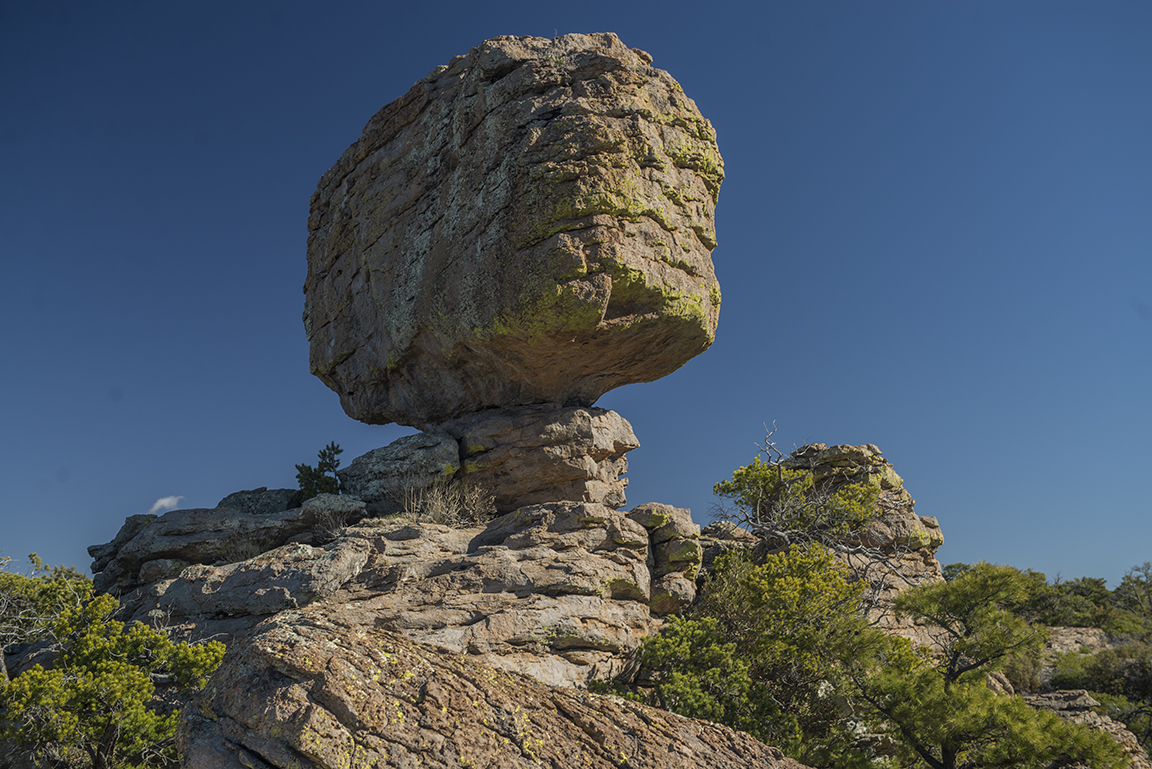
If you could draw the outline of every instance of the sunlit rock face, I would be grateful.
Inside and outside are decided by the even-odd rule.
[[[710,255],[716,244],[713,215],[724,170],[712,127],[669,74],[650,66],[651,57],[607,33],[554,38],[500,37],[485,42],[433,72],[371,118],[361,137],[322,178],[311,201],[304,323],[310,341],[310,369],[338,394],[348,415],[371,424],[395,422],[424,428],[474,411],[544,402],[586,407],[611,388],[661,378],[707,348],[714,339],[721,298]]]

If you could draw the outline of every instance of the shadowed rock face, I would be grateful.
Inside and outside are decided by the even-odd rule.
[[[503,37],[492,39],[438,69],[372,118],[360,138],[322,178],[311,203],[304,321],[310,343],[310,369],[338,394],[348,415],[369,423],[395,422],[425,428],[473,411],[545,402],[587,406],[613,387],[661,378],[707,348],[714,339],[720,296],[709,252],[715,247],[714,208],[724,171],[712,128],[670,75],[651,67],[648,54],[627,48],[613,33],[545,38]]]

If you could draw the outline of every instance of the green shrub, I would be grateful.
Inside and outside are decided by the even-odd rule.
[[[807,763],[832,761],[845,768],[863,760],[865,754],[853,748],[854,739],[845,720],[845,681],[838,659],[862,653],[866,638],[873,643],[880,634],[867,628],[855,612],[862,586],[852,583],[847,572],[824,547],[814,545],[767,556],[763,564],[755,565],[747,554],[737,551],[720,558],[705,588],[703,598],[688,618],[671,618],[666,632],[643,641],[638,654],[642,670],[653,682],[651,698],[659,706],[688,716],[717,721],[749,733]]]
[[[0,647],[15,643],[29,643],[37,641],[49,635],[62,611],[80,605],[91,596],[92,582],[71,567],[48,567],[34,552],[27,557],[32,566],[31,575],[25,575],[7,571],[12,559],[5,557],[0,559]]]
[[[1057,659],[1052,685],[1057,688],[1086,689],[1102,703],[1102,712],[1124,723],[1139,739],[1146,750],[1152,750],[1152,644],[1145,642],[1134,642],[1094,652],[1073,651],[1062,655]]]
[[[721,516],[736,521],[777,547],[814,541],[830,547],[839,538],[861,529],[875,518],[878,488],[866,483],[847,484],[834,489],[829,485],[817,485],[810,471],[784,468],[779,460],[764,461],[757,455],[751,464],[737,469],[731,479],[715,484],[713,491],[719,498],[732,500],[735,509],[720,508]]]
[[[856,664],[856,680],[862,698],[889,723],[897,743],[900,766],[927,766],[945,769],[996,767],[1047,767],[1055,761],[1078,760],[1097,768],[1121,766],[1125,759],[1121,748],[1110,736],[1028,707],[1019,697],[995,694],[984,682],[988,673],[1041,654],[1044,633],[1006,608],[1027,598],[1031,577],[1013,568],[980,563],[956,575],[950,581],[920,586],[901,595],[896,602],[897,615],[910,618],[934,636],[938,647],[933,655],[923,654],[919,663],[911,665],[882,664],[869,669]]]
[[[181,689],[202,687],[223,656],[224,646],[217,642],[196,646],[172,643],[166,636],[139,623],[129,628],[111,618],[119,605],[110,594],[90,599],[91,582],[70,570],[46,569],[34,558],[40,577],[0,574],[1,595],[10,596],[0,617],[23,633],[22,641],[43,637],[55,639],[58,653],[49,670],[37,665],[0,686],[0,740],[10,741],[31,753],[41,765],[106,769],[178,764],[173,744],[178,713],[158,714],[150,705],[155,690],[153,678],[168,678]],[[21,623],[32,615],[38,619],[30,625]],[[51,621],[40,625],[49,614]]]

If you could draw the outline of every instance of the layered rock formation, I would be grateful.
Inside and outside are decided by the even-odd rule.
[[[362,135],[321,179],[310,206],[305,316],[312,371],[337,393],[347,414],[368,423],[397,422],[427,429],[447,420],[488,409],[542,403],[588,406],[612,387],[664,377],[707,348],[715,335],[720,296],[709,253],[716,246],[713,216],[723,170],[712,127],[671,76],[650,66],[651,56],[627,47],[612,33],[541,38],[495,37],[433,72],[371,118]]]
[[[283,503],[299,502],[299,492],[284,494],[285,490],[240,492],[225,498],[217,508],[178,510],[161,515],[131,515],[111,542],[89,547],[96,592],[122,596],[143,585],[176,576],[192,564],[219,564],[242,561],[291,541],[313,542],[319,532],[359,520],[365,513],[364,503],[352,498],[324,494],[289,510],[272,510]],[[262,511],[253,513],[227,505],[242,500],[251,509]]]
[[[395,518],[369,518],[335,533],[316,511],[342,511],[349,500],[323,495],[304,504],[316,524],[284,544],[238,559],[218,558],[220,520],[246,523],[236,510],[174,511],[153,521],[123,545],[113,559],[124,619],[165,626],[190,641],[211,638],[229,642],[274,615],[324,601],[338,605],[363,624],[393,630],[414,640],[467,654],[487,665],[528,673],[549,684],[571,685],[616,675],[642,638],[660,630],[663,615],[683,610],[695,598],[695,580],[701,561],[699,530],[686,510],[658,504],[642,505],[627,513],[593,503],[564,502],[524,507],[478,528],[456,528]],[[166,571],[143,567],[179,553],[183,566]],[[263,516],[271,526],[285,518],[302,520],[301,510]],[[179,530],[183,549],[173,550],[174,530]],[[191,549],[189,540],[202,540],[200,549]],[[362,513],[363,503],[350,503]],[[190,563],[200,553],[202,562]]]

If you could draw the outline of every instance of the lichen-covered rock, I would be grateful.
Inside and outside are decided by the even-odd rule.
[[[664,377],[707,348],[714,337],[721,297],[709,254],[715,246],[714,210],[724,170],[712,127],[671,76],[650,66],[651,58],[607,34],[493,38],[434,71],[372,117],[361,137],[321,179],[311,202],[304,318],[312,371],[337,393],[347,414],[368,423],[398,422],[422,428],[483,409],[547,402],[587,406],[612,387]]]
[[[445,654],[347,615],[343,607],[327,604],[300,611],[285,612],[259,626],[243,643],[234,645],[194,706],[184,709],[177,742],[187,766],[197,769],[345,769],[353,766],[458,768],[463,767],[569,767],[649,769],[804,769],[802,765],[741,732],[612,697],[598,696],[570,688],[550,688],[522,674],[489,668],[457,654]]]
[[[437,429],[458,438],[467,482],[480,484],[493,494],[498,512],[509,512],[523,506],[563,501],[588,502],[619,508],[625,504],[627,460],[625,453],[640,446],[631,425],[616,412],[594,407],[584,408],[544,404],[514,408],[489,410],[439,425]]]
[[[436,433],[420,433],[400,438],[385,447],[375,449],[353,460],[349,466],[336,472],[341,481],[344,493],[366,502],[368,514],[378,516],[389,515],[402,511],[405,494],[414,494],[438,481],[448,481],[456,475],[461,463],[460,450],[457,440],[447,435]]]
[[[659,503],[645,503],[634,508],[628,514],[628,518],[644,527],[649,532],[650,544],[648,561],[653,580],[649,602],[650,611],[658,615],[678,613],[690,606],[696,597],[696,579],[702,563],[703,549],[700,540],[700,527],[692,521],[689,510]]]

